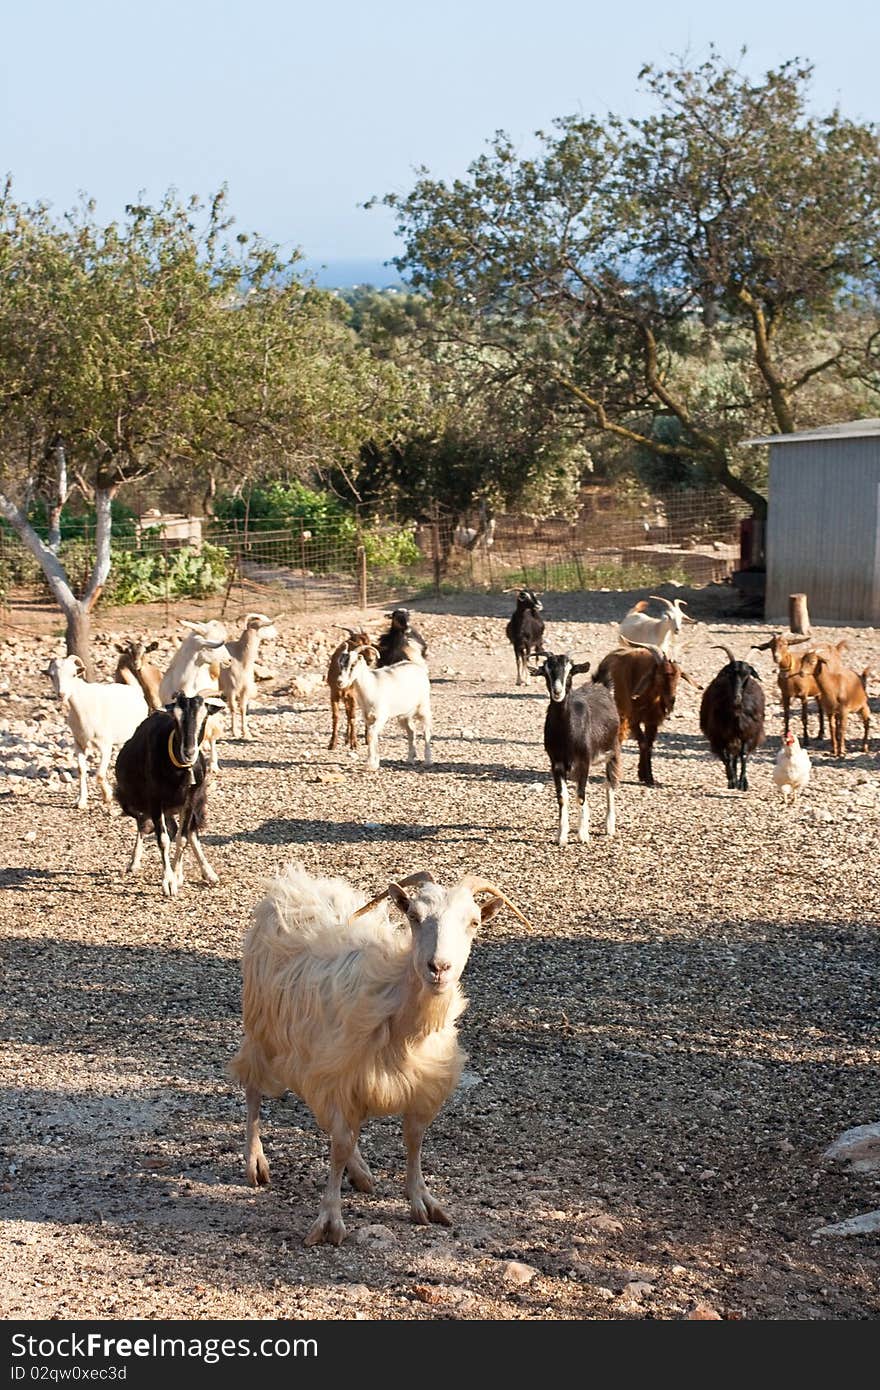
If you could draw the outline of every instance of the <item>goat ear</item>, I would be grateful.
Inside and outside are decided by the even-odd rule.
[[[78,655],[73,655],[73,662],[75,669],[79,672],[84,672],[86,668],[84,663]]]
[[[177,709],[176,696],[171,702],[164,704],[164,711],[172,716],[177,717]]]
[[[573,664],[571,671],[571,675],[585,674],[590,670],[591,664],[588,660],[587,662]]]
[[[128,650],[126,646],[117,642],[113,642],[113,649],[120,653],[124,653]]]
[[[748,669],[751,676],[755,679],[759,681],[762,679],[756,669],[750,665],[749,665]]]
[[[481,922],[484,923],[492,919],[505,906],[503,898],[498,897],[491,897],[487,901],[480,905]]]
[[[205,706],[210,713],[218,713],[225,712],[227,707],[224,701],[218,698],[209,698],[205,700]]]
[[[178,621],[180,626],[203,636],[207,635],[207,626],[205,623],[193,620],[179,619]]]
[[[145,649],[145,652],[148,653],[152,651],[157,650],[159,646],[159,642],[157,640],[153,640]]]
[[[546,664],[543,664],[539,667],[528,667],[531,676],[536,677],[540,677],[546,675]]]

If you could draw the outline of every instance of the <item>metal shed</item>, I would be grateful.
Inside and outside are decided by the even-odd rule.
[[[789,594],[806,592],[811,616],[818,621],[880,625],[880,419],[869,418],[788,434],[752,439],[748,443],[770,445],[769,496],[766,538],[766,619],[773,624],[787,622]]]

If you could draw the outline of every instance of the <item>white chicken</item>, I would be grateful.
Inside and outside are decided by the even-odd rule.
[[[788,805],[790,794],[793,805],[796,801],[798,792],[807,786],[810,778],[811,766],[808,753],[800,745],[798,738],[793,733],[789,732],[784,735],[782,748],[777,756],[773,772],[773,781],[782,790],[784,805]]]

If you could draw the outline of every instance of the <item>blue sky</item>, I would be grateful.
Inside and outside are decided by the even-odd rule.
[[[690,0],[634,0],[618,6],[584,0],[431,0],[379,0],[318,5],[278,0],[150,0],[43,0],[31,6],[4,4],[0,65],[0,171],[12,172],[19,196],[68,207],[81,189],[96,198],[102,215],[114,216],[142,190],[155,197],[168,187],[204,193],[227,181],[237,222],[289,247],[300,245],[311,260],[386,259],[396,251],[391,219],[385,211],[358,209],[370,195],[410,188],[419,164],[446,178],[461,173],[496,129],[506,129],[526,148],[532,132],[573,111],[635,114],[646,107],[635,78],[642,63],[686,52],[697,61],[712,41],[730,58],[746,43],[748,70],[758,72],[795,54],[815,61],[814,102],[819,110],[837,103],[851,116],[880,121],[880,88],[876,73],[880,8],[875,4],[740,0],[722,10]]]

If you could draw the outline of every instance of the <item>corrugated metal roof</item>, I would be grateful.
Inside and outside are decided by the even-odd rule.
[[[803,431],[752,438],[742,441],[748,445],[770,444],[774,445],[789,444],[830,439],[871,437],[880,436],[880,418],[865,418]]]

